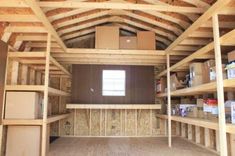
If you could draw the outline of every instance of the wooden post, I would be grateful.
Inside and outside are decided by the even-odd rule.
[[[186,124],[185,123],[181,123],[181,136],[185,138],[186,136]]]
[[[44,93],[43,110],[43,117],[42,134],[42,149],[41,154],[42,156],[46,156],[47,154],[47,147],[46,149],[47,141],[47,119],[48,103],[48,95],[49,79],[49,74],[50,58],[51,41],[51,35],[49,32],[47,38],[47,44],[46,57],[45,72],[44,89]]]
[[[205,146],[207,147],[211,147],[210,133],[210,130],[207,128],[203,129],[205,130],[204,135],[205,133],[205,140],[204,138],[205,142]]]
[[[180,122],[176,122],[176,135],[179,136],[180,136]]]
[[[171,55],[167,54],[167,96],[168,112],[168,146],[171,147],[172,145],[171,126],[171,97],[170,93],[171,95],[170,86],[170,56]]]
[[[220,142],[219,137],[219,132],[220,131],[216,130],[216,148],[217,152],[220,152],[220,143],[219,140]]]
[[[235,156],[235,135],[234,134],[230,134],[230,146],[231,152],[231,156]]]
[[[199,143],[200,145],[201,141],[200,139],[201,139],[200,135],[201,137],[200,131],[200,127],[199,126],[195,126],[195,140],[198,145]]]
[[[5,109],[6,103],[5,105],[6,94],[6,90],[4,86],[3,91],[3,97],[1,103],[2,101],[2,108],[1,112],[2,110],[1,114],[2,112],[1,117],[0,132],[0,155],[2,155],[4,150],[3,150],[2,146],[3,148],[3,141],[2,143],[3,139],[4,131],[4,127],[2,123],[3,118],[4,120]],[[9,58],[7,55],[6,66],[5,74],[4,78],[5,76],[4,81],[4,85],[7,85],[7,78],[9,67],[8,69],[9,63]],[[7,52],[8,54],[9,52],[9,47]]]
[[[224,98],[223,78],[222,64],[221,53],[220,43],[219,26],[218,16],[216,13],[212,18],[213,24],[213,28],[214,46],[215,55],[216,67],[216,75],[217,93],[218,104],[219,116],[219,127],[220,153],[221,156],[226,156],[228,155],[227,148],[226,128],[225,117]]]
[[[191,140],[193,139],[192,132],[192,125],[188,124],[188,139]]]

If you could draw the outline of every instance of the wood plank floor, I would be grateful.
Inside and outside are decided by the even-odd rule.
[[[173,138],[173,147],[168,149],[167,142],[167,138],[159,138],[60,138],[51,144],[50,149],[49,156],[216,156],[216,154],[195,145],[184,140],[180,138]]]

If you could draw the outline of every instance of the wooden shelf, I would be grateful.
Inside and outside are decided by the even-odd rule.
[[[30,91],[41,92],[43,93],[45,89],[45,86],[43,85],[6,85],[5,87],[6,91]],[[56,96],[70,96],[70,93],[67,93],[67,92],[56,89],[49,87],[48,88],[49,95]]]
[[[23,119],[4,119],[3,121],[3,125],[42,125],[43,123],[42,119],[36,119],[32,120],[34,119],[29,120]]]
[[[13,59],[23,64],[25,64],[31,67],[36,70],[42,71],[42,73],[44,69],[45,71],[46,56],[46,52],[9,52],[8,57],[11,59]],[[51,56],[50,59],[50,75],[66,75],[70,77],[71,77],[71,73],[69,72],[61,65]]]
[[[159,104],[67,104],[66,107],[68,109],[161,109],[161,105]]]
[[[4,119],[3,121],[3,125],[41,125],[43,124],[43,120],[41,119]],[[50,116],[47,119],[47,124],[48,124],[64,119],[68,117],[69,117],[70,113],[65,113],[67,114],[62,114]]]
[[[66,113],[66,114],[55,115],[48,117],[47,122],[48,124],[54,122],[67,118],[70,116],[70,113]]]
[[[216,82],[209,82],[211,83],[203,84],[198,86],[187,88],[181,89],[174,91],[171,92],[171,96],[187,96],[203,94],[207,93],[211,93],[215,92],[217,88],[216,86]],[[224,87],[226,91],[234,89],[235,85],[235,79],[228,79],[224,80]],[[167,93],[160,93],[162,94],[157,94],[157,97],[166,97],[167,95]]]
[[[180,122],[193,125],[202,127],[211,129],[216,130],[220,129],[218,128],[219,124],[216,122],[215,122],[208,120],[195,118],[183,117],[177,116],[173,116],[172,115],[171,120],[174,121]],[[226,130],[228,133],[235,134],[235,125],[231,124],[226,124]],[[168,119],[168,116],[166,115],[157,114],[156,117],[163,119]]]
[[[170,71],[175,71],[181,67],[185,65],[198,58],[206,55],[214,49],[214,41],[211,42],[199,49],[195,52],[183,59],[177,63],[170,67]],[[233,29],[220,37],[219,39],[221,43],[221,45],[234,45],[233,38],[234,38],[235,30],[235,29]],[[167,74],[167,70],[163,70],[157,77],[159,78]]]

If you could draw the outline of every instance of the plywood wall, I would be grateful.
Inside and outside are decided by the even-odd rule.
[[[92,110],[88,109],[78,109],[74,111],[72,116],[64,122],[61,131],[61,136],[93,136],[97,137],[102,136],[112,137],[119,136],[147,136],[145,137],[152,136],[161,136],[165,134],[165,131],[160,129],[164,129],[165,125],[160,125],[160,120],[155,117],[155,114],[160,110],[106,110],[96,109]]]

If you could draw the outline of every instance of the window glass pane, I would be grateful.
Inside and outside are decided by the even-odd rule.
[[[125,71],[123,70],[103,70],[103,75],[102,92],[103,96],[125,96]]]

